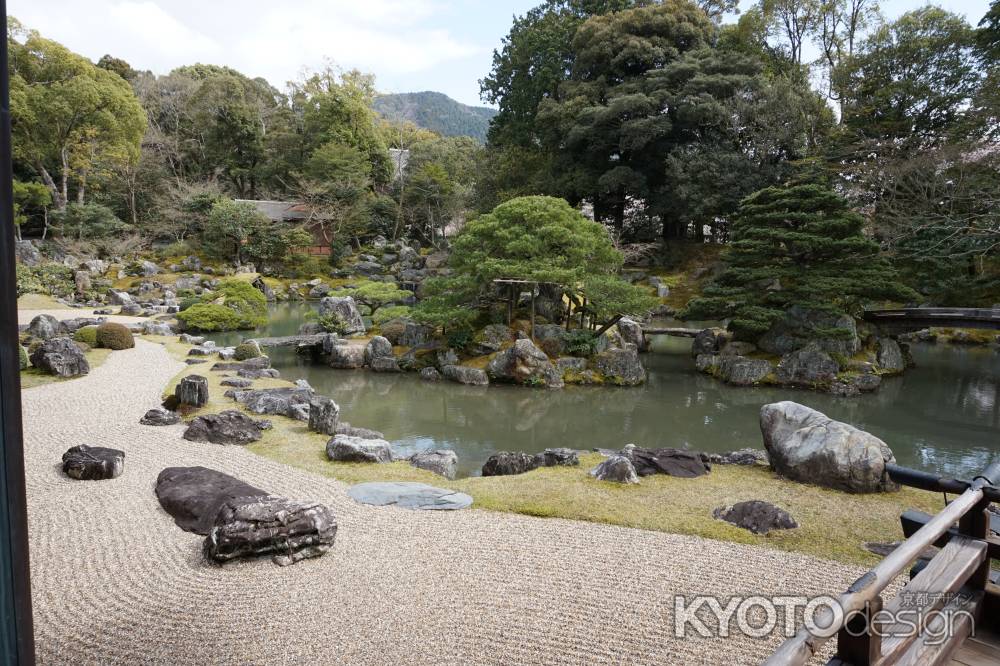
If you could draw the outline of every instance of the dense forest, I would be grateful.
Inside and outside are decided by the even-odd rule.
[[[472,107],[458,102],[441,93],[428,91],[422,92],[378,95],[374,101],[374,108],[382,117],[397,122],[406,121],[444,136],[466,136],[474,138],[481,143],[485,143],[490,121],[496,114],[496,110],[488,107]]]
[[[727,244],[746,249],[755,228],[740,204],[756,192],[798,184],[827,194],[793,199],[804,226],[772,224],[764,235],[784,253],[766,258],[776,271],[807,260],[828,238],[814,200],[831,210],[849,210],[858,239],[843,246],[876,253],[914,290],[894,293],[922,303],[971,305],[995,303],[999,285],[1000,202],[1000,2],[974,24],[932,4],[887,20],[873,0],[761,0],[735,16],[733,0],[547,0],[516,20],[481,82],[483,99],[499,109],[489,123],[485,146],[459,135],[473,117],[485,123],[490,112],[447,104],[435,93],[380,97],[374,75],[331,68],[306,74],[283,89],[223,66],[195,63],[158,76],[109,55],[94,63],[12,20],[9,29],[17,220],[24,236],[50,239],[79,256],[121,256],[167,242],[225,255],[235,242],[248,259],[264,264],[296,260],[295,248],[308,242],[299,229],[272,225],[231,202],[235,199],[276,199],[303,203],[331,243],[344,251],[378,235],[438,246],[446,244],[445,231],[520,195],[559,197],[604,225],[625,260],[666,261],[696,244]],[[392,148],[410,151],[401,175],[389,154]]]

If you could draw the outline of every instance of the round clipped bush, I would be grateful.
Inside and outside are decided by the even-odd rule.
[[[235,361],[243,361],[263,356],[262,352],[259,346],[256,342],[251,341],[249,342],[244,342],[236,346],[234,354]]]
[[[29,364],[29,359],[28,354],[26,350],[22,345],[18,345],[19,357],[19,369],[23,370],[27,368]]]
[[[98,347],[97,338],[98,325],[80,327],[73,335],[75,341],[86,344],[91,347]]]
[[[96,330],[96,343],[101,347],[113,350],[122,350],[132,348],[135,346],[134,338],[130,330],[125,325],[110,322],[99,325]]]

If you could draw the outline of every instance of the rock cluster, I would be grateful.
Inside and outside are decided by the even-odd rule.
[[[234,410],[229,410],[216,414],[211,414],[199,416],[192,420],[183,435],[185,440],[228,445],[244,445],[260,440],[263,432],[271,427],[271,422],[255,420],[240,411]]]

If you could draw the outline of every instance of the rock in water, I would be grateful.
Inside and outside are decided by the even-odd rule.
[[[324,396],[313,396],[309,404],[308,417],[308,424],[309,430],[323,434],[330,435],[336,435],[337,431],[340,409],[336,402],[329,398]]]
[[[713,516],[737,526],[757,534],[765,534],[772,530],[794,529],[799,526],[790,514],[776,506],[767,502],[759,500],[752,500],[737,503],[731,506],[718,508],[713,511]]]
[[[419,375],[422,380],[435,382],[440,380],[441,376],[439,372],[435,368],[431,367],[426,367],[420,371]]]
[[[643,331],[639,323],[629,318],[622,318],[616,325],[622,340],[626,343],[630,343],[635,345],[637,350],[641,352],[645,350],[645,339]]]
[[[329,353],[328,362],[331,367],[339,369],[355,369],[363,367],[365,360],[365,347],[358,345],[343,344],[333,346]]]
[[[314,502],[300,502],[273,496],[259,497],[239,497],[226,500],[217,513],[213,526],[204,543],[204,552],[209,559],[219,562],[269,555],[276,564],[284,566],[309,558],[321,556],[333,546],[336,537],[337,523],[331,510],[324,505]]]
[[[392,345],[385,337],[379,336],[375,336],[366,344],[364,355],[365,363],[371,365],[374,360],[380,358],[390,358],[393,356]]]
[[[540,465],[545,467],[560,466],[579,466],[579,461],[578,453],[575,450],[567,448],[548,448],[536,456]]]
[[[433,487],[426,484],[410,482],[370,482],[352,486],[347,493],[360,503],[378,506],[393,505],[403,508],[418,510],[456,510],[465,508],[471,505],[474,500],[469,495],[455,491]]]
[[[417,453],[410,457],[410,464],[415,467],[436,473],[449,479],[454,479],[456,474],[458,458],[456,452],[449,450],[435,450],[433,451],[426,451]]]
[[[209,397],[208,381],[206,377],[199,375],[189,375],[182,378],[175,389],[175,396],[180,404],[196,407],[201,407],[207,404]]]
[[[876,350],[876,357],[878,365],[883,372],[887,374],[898,374],[903,372],[906,368],[906,361],[902,350],[898,342],[890,338],[881,338],[877,341]]]
[[[536,456],[521,452],[507,452],[501,451],[490,456],[482,468],[482,476],[489,476],[514,475],[524,473],[535,469],[540,465]]]
[[[707,474],[711,469],[698,453],[672,448],[649,449],[628,445],[623,450],[621,454],[631,460],[638,476],[647,476],[659,473],[682,478],[692,478]]]
[[[119,450],[101,447],[89,447],[85,445],[79,445],[71,448],[62,455],[63,471],[69,477],[79,480],[101,480],[117,478],[123,471],[125,453]]]
[[[529,339],[520,339],[507,349],[498,353],[489,363],[487,372],[492,379],[501,382],[535,385],[543,385],[549,388],[562,388],[564,384],[561,374],[553,365],[546,354]]]
[[[164,469],[158,476],[155,489],[158,500],[163,508],[183,530],[202,535],[209,534],[222,505],[231,500],[267,496],[268,492],[252,486],[236,478],[218,471],[199,466],[195,467],[173,467]]]
[[[625,349],[615,348],[609,349],[596,355],[593,362],[593,367],[604,376],[606,380],[619,385],[632,386],[643,383],[646,378],[646,373],[638,357],[637,348],[633,345],[626,345]]]
[[[42,340],[48,340],[61,335],[65,335],[67,331],[66,327],[53,316],[46,314],[40,314],[32,319],[29,324],[26,332],[33,337]]]
[[[189,441],[208,442],[219,444],[245,445],[261,439],[263,430],[269,429],[271,425],[269,421],[258,421],[237,410],[228,410],[218,414],[210,414],[194,418],[182,436]]]
[[[818,344],[809,344],[802,348],[784,355],[777,366],[777,376],[779,381],[785,384],[807,387],[813,387],[828,384],[834,380],[839,370],[839,364],[827,353],[822,350]]]
[[[346,335],[365,332],[365,325],[353,297],[347,297],[324,297],[320,303],[319,312],[321,316],[327,316],[334,315],[340,318],[342,323],[341,334]]]
[[[372,360],[370,364],[371,370],[378,373],[397,373],[402,371],[398,361],[392,357],[380,357]]]
[[[451,365],[442,367],[441,373],[445,378],[455,382],[470,385],[485,386],[489,384],[488,374],[481,369],[456,365]]]
[[[387,463],[392,461],[391,447],[387,441],[380,439],[368,439],[338,434],[328,441],[326,449],[327,456],[331,461],[377,463]]]
[[[612,481],[627,484],[639,484],[639,479],[635,469],[630,460],[624,456],[618,455],[613,455],[602,462],[589,472],[596,479],[602,481]]]
[[[148,410],[140,420],[140,424],[152,426],[165,426],[177,424],[181,421],[181,417],[177,413],[161,407]]]
[[[89,364],[80,348],[71,339],[64,337],[48,339],[40,345],[30,356],[31,364],[45,373],[62,377],[73,377],[88,374],[90,369]]]
[[[342,435],[346,435],[363,439],[385,439],[384,434],[378,431],[359,427],[353,427],[349,422],[340,422],[336,429],[336,434]]]
[[[771,466],[777,473],[794,480],[859,493],[892,491],[899,487],[889,478],[885,468],[887,463],[896,463],[890,448],[879,438],[844,423],[834,421],[818,411],[790,401],[786,401],[762,406],[760,416],[760,426]]]

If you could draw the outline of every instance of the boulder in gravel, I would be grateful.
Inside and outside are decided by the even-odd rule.
[[[330,508],[316,502],[302,502],[274,496],[230,498],[223,503],[214,519],[214,524],[204,543],[204,553],[209,560],[220,562],[270,555],[277,565],[286,566],[308,558],[319,557],[329,550],[335,542],[337,523]]]
[[[778,474],[797,481],[858,493],[881,492],[895,490],[899,487],[890,479],[885,467],[887,463],[895,463],[894,455],[887,445],[877,437],[847,424],[832,420],[820,412],[795,402],[785,401],[762,406],[760,416],[760,426],[771,466]]]
[[[57,337],[45,341],[30,354],[31,365],[46,373],[62,377],[73,377],[88,374],[90,369],[89,364],[83,353],[73,340],[66,337]]]
[[[639,484],[639,479],[635,469],[632,463],[627,457],[619,455],[613,455],[603,461],[589,472],[591,476],[600,481],[611,481],[626,484]]]
[[[647,476],[658,473],[683,478],[693,478],[710,473],[710,467],[703,459],[699,453],[673,448],[648,449],[629,444],[622,451],[622,455],[631,460],[638,476]]]
[[[383,439],[367,439],[339,434],[328,440],[326,451],[328,458],[333,461],[345,462],[388,463],[392,461],[391,445]]]
[[[339,369],[355,369],[363,367],[365,360],[365,347],[360,345],[346,344],[332,346],[328,355],[328,362],[331,367]]]
[[[501,451],[490,456],[482,467],[482,476],[496,476],[521,474],[535,469],[540,465],[536,456],[522,452],[511,452]]]
[[[369,341],[365,347],[364,355],[365,363],[371,365],[375,359],[385,357],[392,358],[393,354],[392,345],[387,338],[380,336],[375,336]]]
[[[33,318],[29,324],[26,332],[34,338],[42,340],[48,340],[59,336],[66,335],[68,330],[61,322],[51,315],[47,314],[40,314]]]
[[[173,467],[164,469],[158,476],[155,488],[155,492],[162,507],[182,530],[205,536],[210,532],[221,507],[229,500],[268,496],[266,491],[249,485],[239,479],[218,471],[199,466],[195,467]]]
[[[554,367],[547,355],[528,338],[517,340],[513,345],[497,354],[490,362],[487,368],[488,375],[495,381],[511,383],[544,386],[551,388],[562,388],[564,384],[561,372]]]
[[[485,386],[489,384],[488,374],[481,369],[464,366],[454,365],[441,367],[441,374],[447,379],[454,382],[470,385]]]
[[[434,450],[432,451],[425,451],[414,454],[409,459],[410,464],[415,467],[436,473],[449,479],[454,479],[456,474],[458,461],[457,454],[451,450]]]
[[[379,506],[393,505],[403,508],[417,510],[456,510],[465,508],[471,505],[474,500],[469,495],[451,490],[438,488],[426,484],[410,482],[369,482],[352,486],[347,493],[357,501],[364,504]]]
[[[751,500],[737,503],[731,506],[718,508],[713,511],[713,517],[727,522],[757,534],[766,534],[773,530],[795,529],[799,526],[789,513],[770,503],[759,500]]]
[[[356,303],[353,298],[349,297],[324,297],[320,303],[319,310],[320,316],[338,316],[342,323],[341,334],[347,335],[365,332],[365,326]]]
[[[325,396],[319,396],[313,395],[309,402],[308,417],[308,426],[310,431],[328,435],[335,435],[337,431],[340,409],[336,402],[330,398]]]
[[[175,412],[162,407],[159,407],[148,410],[140,420],[140,424],[151,426],[163,426],[174,425],[181,422],[181,416]]]
[[[559,448],[547,448],[536,456],[540,466],[550,467],[557,466],[579,466],[579,459],[577,451],[569,448],[561,447]]]
[[[79,445],[71,448],[62,455],[63,472],[71,478],[79,480],[101,480],[117,478],[123,472],[125,455],[123,451],[102,447],[91,447],[84,445]]]
[[[175,389],[175,395],[179,404],[197,407],[201,407],[207,404],[209,397],[209,392],[208,381],[206,377],[194,374],[183,377]]]
[[[263,431],[272,427],[269,421],[255,420],[240,411],[234,410],[228,410],[220,413],[199,416],[192,420],[183,435],[184,439],[191,441],[206,442],[227,445],[245,445],[261,439]]]

